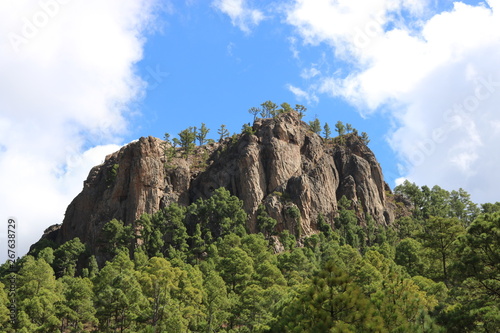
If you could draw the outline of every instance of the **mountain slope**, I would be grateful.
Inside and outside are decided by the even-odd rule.
[[[215,188],[224,187],[243,201],[243,206],[249,217],[247,227],[250,232],[256,232],[256,212],[260,204],[264,204],[269,215],[278,221],[277,231],[288,230],[294,234],[309,235],[316,232],[316,221],[320,213],[333,227],[333,220],[338,211],[337,202],[344,195],[351,200],[362,224],[366,213],[370,214],[378,224],[385,225],[394,222],[395,206],[387,195],[390,191],[383,179],[382,171],[373,153],[356,134],[349,134],[333,140],[326,140],[311,131],[296,112],[288,112],[269,119],[256,119],[251,131],[226,139],[220,143],[213,143],[197,148],[192,156],[183,157],[178,147],[174,154],[164,152],[168,145],[163,141],[154,137],[142,138],[125,146],[118,151],[106,157],[105,161],[91,170],[82,191],[68,206],[62,226],[49,228],[43,238],[54,240],[60,244],[77,237],[92,248],[96,245],[103,225],[114,218],[121,220],[127,225],[132,223],[144,213],[151,214],[172,203],[187,205],[199,198],[209,197]],[[300,219],[292,213],[297,207],[300,214]]]

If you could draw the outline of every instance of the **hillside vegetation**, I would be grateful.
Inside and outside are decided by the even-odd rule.
[[[360,198],[372,198],[360,176],[379,173],[358,172],[378,165],[366,147],[368,136],[337,122],[338,137],[331,139],[328,125],[323,140],[312,135],[299,124],[295,128],[281,118],[254,127],[285,148],[295,144],[302,134],[303,148],[317,141],[323,148],[305,151],[312,157],[298,159],[304,179],[318,179],[315,184],[322,185],[320,170],[330,170],[335,166],[347,176],[337,181],[336,195],[343,188],[352,195],[333,199],[336,206],[325,216],[316,201],[290,193],[293,176],[283,192],[264,193],[251,217],[243,201],[222,185],[184,205],[174,201],[151,213],[143,213],[131,222],[112,217],[101,225],[95,221],[52,228],[57,237],[45,237],[33,246],[29,254],[12,264],[8,262],[0,266],[0,332],[144,332],[416,332],[497,332],[500,325],[500,203],[476,205],[465,190],[448,191],[437,186],[431,188],[406,182],[392,190],[383,190],[383,179],[372,187],[383,204],[391,205],[386,214],[377,205],[369,206]],[[175,170],[168,164],[189,159],[195,151],[192,128],[188,140],[177,150],[167,143],[163,152],[155,140],[147,140],[113,155],[107,163],[93,169],[86,186],[92,190],[92,180],[96,189],[83,199],[98,193],[125,206],[126,194],[114,195],[124,177],[126,156],[149,158],[148,168],[162,157],[164,162],[154,172],[172,178]],[[196,164],[194,174],[186,173],[186,183],[202,183],[212,169],[224,171],[230,156],[241,156],[248,145],[257,153],[262,153],[253,128],[244,127],[248,139],[210,166]],[[58,243],[73,231],[97,234],[90,243],[75,237]],[[330,149],[337,160],[319,170],[317,155],[331,158]],[[287,104],[278,109],[267,103],[272,117],[287,111]],[[224,156],[222,146],[214,146],[213,156]],[[304,215],[304,207],[315,207],[314,214]],[[318,123],[310,122],[311,132],[320,131]],[[283,222],[273,218],[278,206]],[[371,215],[366,207],[372,207],[380,216]],[[250,109],[255,118],[260,109]],[[156,154],[131,154],[144,151]]]
[[[244,229],[245,214],[238,199],[221,187],[207,200],[201,199],[187,207],[172,205],[152,215],[143,215],[136,223],[141,233],[115,219],[105,225],[106,238],[101,240],[115,256],[102,267],[98,267],[95,259],[77,238],[56,247],[38,248],[18,262],[17,291],[17,322],[13,327],[8,318],[9,265],[4,263],[1,270],[3,284],[0,290],[0,321],[3,332],[326,332],[494,332],[500,325],[499,305],[500,297],[500,204],[485,204],[479,209],[462,190],[450,193],[436,186],[431,189],[406,183],[396,188],[395,194],[412,203],[413,215],[398,220],[394,226],[375,228],[370,222],[364,227],[359,226],[346,198],[332,229],[321,217],[317,222],[320,233],[306,238],[300,243],[287,231],[277,234],[271,232],[274,221],[263,212],[258,216],[260,233],[248,234]],[[280,240],[283,250],[274,254],[275,238]],[[137,238],[142,245],[131,247]]]

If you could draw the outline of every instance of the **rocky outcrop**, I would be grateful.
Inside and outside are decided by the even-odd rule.
[[[152,213],[173,202],[186,205],[201,197],[209,197],[214,189],[224,187],[243,201],[244,208],[249,215],[248,226],[249,231],[256,231],[256,212],[259,205],[264,203],[269,214],[278,221],[277,230],[288,229],[295,234],[308,235],[315,232],[317,216],[321,213],[333,226],[333,220],[337,213],[337,201],[343,194],[351,199],[362,224],[365,212],[370,213],[379,224],[391,223],[394,218],[392,206],[388,204],[386,196],[387,186],[384,182],[381,168],[371,150],[354,134],[343,136],[341,140],[325,142],[323,138],[313,133],[294,111],[269,119],[259,119],[254,122],[252,132],[198,148],[187,160],[179,155],[175,157],[165,156],[165,142],[154,137],[143,138],[127,145],[107,157],[104,163],[92,169],[82,191],[69,205],[62,226],[46,234],[60,243],[78,237],[92,247],[96,245],[103,225],[114,217],[130,224],[144,213]]]

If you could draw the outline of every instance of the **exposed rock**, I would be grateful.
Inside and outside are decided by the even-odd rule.
[[[209,197],[215,188],[224,187],[243,201],[244,208],[249,215],[248,226],[250,231],[257,231],[255,214],[260,203],[264,203],[270,216],[278,221],[277,230],[289,229],[293,234],[309,235],[316,232],[316,220],[320,212],[333,226],[333,220],[337,213],[337,200],[343,195],[352,200],[361,221],[364,221],[364,212],[370,213],[379,224],[391,223],[394,218],[393,205],[388,204],[386,197],[387,186],[384,182],[381,168],[370,149],[354,134],[344,135],[342,144],[338,141],[325,143],[324,139],[310,131],[309,126],[301,121],[297,113],[290,112],[271,119],[258,119],[253,126],[254,134],[243,134],[236,138],[229,138],[219,144],[212,144],[197,148],[197,152],[187,160],[179,156],[171,158],[165,155],[165,143],[160,139],[148,137],[129,144],[107,157],[104,163],[92,169],[82,191],[68,207],[62,226],[54,235],[46,234],[60,243],[78,237],[92,248],[99,245],[99,235],[104,224],[115,217],[128,224],[132,223],[144,213],[152,213],[173,202],[186,206],[200,197]],[[300,219],[289,215],[295,206],[300,211]]]

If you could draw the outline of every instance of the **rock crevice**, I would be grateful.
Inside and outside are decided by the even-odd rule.
[[[271,119],[257,119],[253,125],[253,134],[242,134],[237,138],[197,148],[200,152],[186,159],[180,157],[169,159],[165,156],[165,141],[152,137],[142,138],[123,147],[118,151],[106,157],[104,163],[91,169],[82,191],[72,202],[67,209],[61,228],[50,228],[46,236],[60,243],[78,237],[92,248],[98,241],[103,224],[114,218],[119,219],[128,224],[132,223],[144,213],[151,214],[172,203],[187,205],[201,197],[209,197],[215,188],[224,187],[243,201],[243,206],[249,217],[247,225],[250,231],[257,232],[256,213],[259,205],[264,204],[269,214],[278,221],[277,230],[293,227],[288,213],[289,207],[295,206],[300,210],[301,235],[309,235],[316,232],[316,219],[321,213],[331,225],[338,211],[337,202],[343,195],[351,199],[362,224],[365,213],[369,213],[377,223],[385,225],[392,222],[394,214],[386,196],[387,189],[380,166],[371,150],[354,134],[345,135],[342,139],[327,142],[309,129],[296,112],[290,112]],[[209,159],[200,162],[201,150]]]

